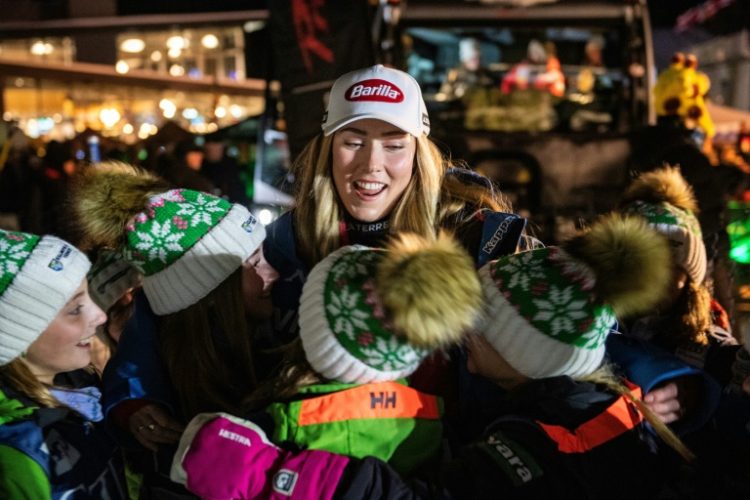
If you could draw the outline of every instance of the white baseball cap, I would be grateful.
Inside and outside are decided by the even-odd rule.
[[[355,121],[368,118],[378,119],[391,124],[415,136],[428,135],[430,130],[430,124],[427,111],[418,82],[408,73],[381,65],[376,65],[345,74],[338,78],[331,89],[328,107],[323,119],[322,128],[326,136]]]

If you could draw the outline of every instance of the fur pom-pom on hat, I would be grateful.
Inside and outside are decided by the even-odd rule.
[[[669,261],[669,249],[662,236],[649,229],[645,221],[636,217],[625,217],[615,214],[611,214],[602,218],[599,223],[594,224],[589,231],[569,241],[564,247],[571,256],[583,262],[590,267],[596,277],[594,291],[602,300],[610,305],[618,317],[622,318],[648,310],[664,296],[671,271],[669,266],[664,264]]]
[[[133,216],[144,208],[150,197],[167,189],[167,185],[165,181],[133,166],[118,162],[105,162],[87,168],[73,179],[70,192],[70,196],[75,227],[79,234],[80,247],[86,250],[102,247],[114,249],[121,246],[125,238],[125,227]]]
[[[481,289],[471,260],[459,246],[446,235],[430,241],[412,234],[395,238],[384,251],[361,246],[344,247],[332,253],[313,268],[303,288],[299,314],[300,336],[307,360],[314,370],[328,379],[346,383],[364,383],[396,380],[412,373],[431,350],[458,341],[465,329],[472,325],[482,306]]]
[[[666,166],[659,169],[641,174],[627,189],[620,204],[625,204],[635,201],[640,201],[652,203],[667,203],[683,210],[698,214],[698,207],[693,190],[681,174],[678,167]]]
[[[477,313],[478,299],[481,295],[481,286],[471,258],[455,240],[443,233],[433,244],[414,234],[403,234],[393,239],[388,246],[386,255],[378,267],[377,280],[378,290],[384,305],[391,317],[396,331],[405,335],[416,346],[432,348],[458,341],[462,333],[474,323]]]

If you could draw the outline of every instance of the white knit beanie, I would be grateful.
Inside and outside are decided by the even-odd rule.
[[[143,274],[143,289],[154,312],[158,315],[171,314],[187,308],[206,296],[242,265],[245,260],[261,245],[265,237],[265,229],[245,207],[205,193],[186,189],[176,189],[150,197],[145,210],[134,216],[127,228],[127,240],[123,253],[126,259]]]
[[[481,307],[481,288],[472,260],[458,244],[446,237],[430,243],[413,235],[402,236],[401,240],[391,243],[386,251],[359,246],[344,247],[332,253],[313,268],[303,288],[299,314],[300,336],[307,360],[315,371],[329,379],[345,383],[364,383],[390,381],[412,374],[431,350],[458,341],[465,330],[473,324]]]
[[[49,325],[79,287],[91,265],[87,256],[70,244],[54,236],[41,237],[25,233],[0,231],[0,365],[10,362],[28,348]]]
[[[614,216],[593,226],[589,233],[574,240],[570,251],[556,247],[537,249],[500,258],[483,266],[479,272],[486,300],[486,318],[480,332],[503,358],[520,373],[531,378],[543,378],[562,375],[574,377],[590,374],[600,366],[604,356],[606,338],[617,317],[646,310],[661,300],[669,275],[669,251],[666,241],[638,218],[623,219]]]

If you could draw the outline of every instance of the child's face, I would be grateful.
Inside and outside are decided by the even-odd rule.
[[[383,121],[374,119],[362,119],[354,122],[335,133],[332,148],[332,175],[336,190],[345,208],[352,217],[363,222],[373,222],[388,216],[401,198],[411,179],[416,151],[416,139],[411,135]]]
[[[278,272],[264,259],[262,245],[243,263],[242,280],[242,290],[246,314],[251,318],[261,320],[269,319],[272,315],[271,290],[274,283],[279,277]]]
[[[73,296],[59,312],[47,328],[28,348],[24,359],[34,375],[41,381],[50,384],[56,374],[83,368],[89,365],[91,361],[91,342],[96,332],[96,327],[106,322],[106,315],[91,299],[88,293],[87,279],[83,279]]]
[[[687,285],[689,278],[686,272],[681,267],[674,265],[673,267],[672,278],[668,285],[667,291],[661,304],[660,305],[659,309],[664,310],[668,310],[677,302]]]
[[[466,345],[468,354],[467,367],[469,372],[474,374],[483,376],[504,389],[510,389],[524,382],[528,379],[512,367],[493,347],[484,337],[478,334],[467,334]]]

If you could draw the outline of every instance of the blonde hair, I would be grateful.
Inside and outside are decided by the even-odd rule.
[[[0,379],[9,386],[19,392],[28,397],[43,407],[52,408],[56,408],[65,407],[65,405],[56,399],[50,391],[50,387],[39,380],[31,371],[24,361],[19,358],[15,358],[7,364],[0,366]]]
[[[455,165],[450,159],[444,156],[436,145],[425,136],[416,137],[416,153],[412,177],[390,216],[390,233],[410,232],[426,238],[435,237],[438,228],[449,223],[453,228],[469,219],[475,213],[483,208],[510,211],[510,205],[497,193],[482,186],[463,183],[454,176],[446,175],[447,169]],[[298,180],[296,195],[297,203],[294,213],[295,232],[299,253],[307,265],[313,266],[341,245],[339,228],[345,209],[342,205],[334,184],[332,174],[332,145],[334,135],[326,136],[320,134],[307,145],[294,164],[294,171]],[[468,204],[473,207],[471,213],[462,213]]]
[[[605,364],[591,374],[575,378],[579,381],[603,385],[617,394],[624,396],[632,402],[638,410],[651,425],[659,437],[665,443],[687,461],[691,461],[695,459],[694,455],[673,431],[656,416],[646,405],[641,399],[635,396],[627,386],[625,386],[621,379],[614,374],[610,366]]]
[[[702,345],[708,345],[708,332],[712,326],[711,303],[711,295],[707,285],[694,282],[690,277],[674,307],[670,316],[674,318],[669,322],[664,333],[680,345],[695,343]]]

